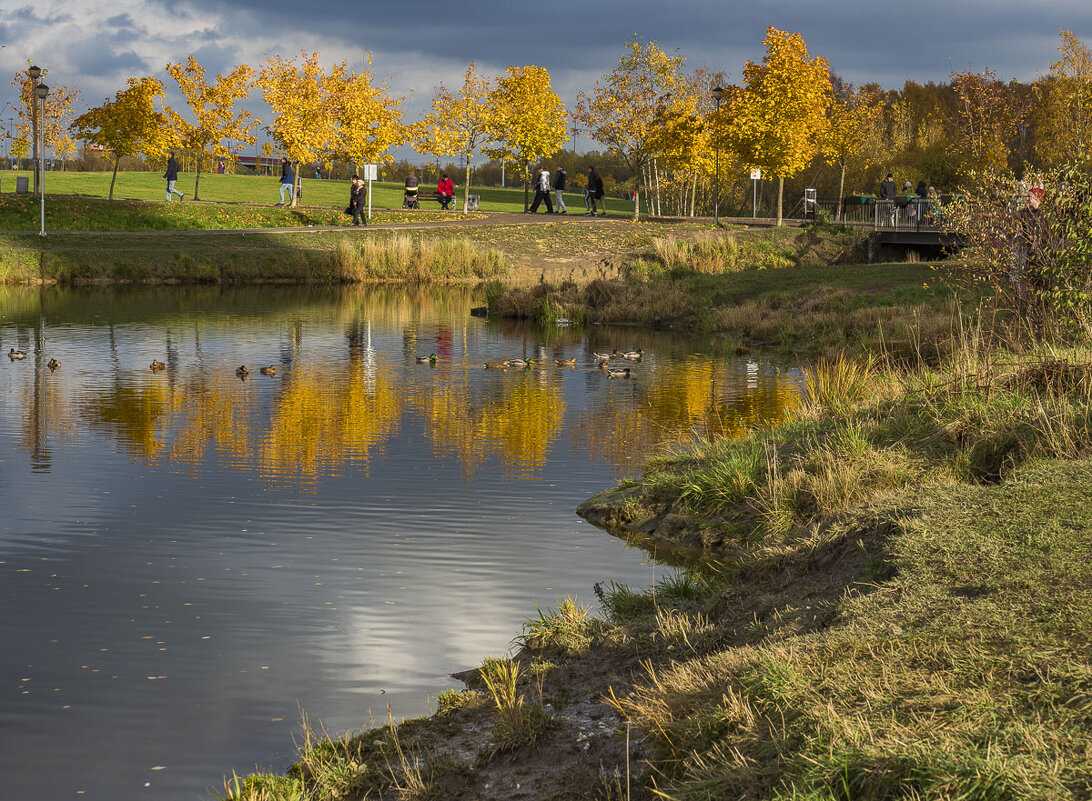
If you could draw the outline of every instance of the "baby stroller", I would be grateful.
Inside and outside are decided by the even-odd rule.
[[[407,187],[404,193],[403,208],[408,209],[419,209],[418,194],[418,189],[415,187]]]

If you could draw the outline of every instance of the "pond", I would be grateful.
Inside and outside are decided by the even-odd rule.
[[[303,715],[334,732],[349,730],[430,711],[437,692],[460,685],[448,675],[507,652],[523,621],[570,595],[593,604],[593,582],[612,579],[644,587],[671,568],[576,518],[575,505],[638,469],[659,444],[706,431],[730,435],[783,414],[797,402],[799,372],[727,352],[724,342],[625,328],[544,328],[487,321],[469,315],[480,299],[472,290],[160,287],[72,289],[0,287],[0,352],[25,351],[26,359],[0,358],[0,570],[5,612],[0,622],[0,771],[8,798],[199,799],[222,790],[224,774],[287,766]],[[613,379],[596,367],[593,351],[644,350],[629,379]],[[483,369],[485,361],[527,356],[540,361],[530,369]]]

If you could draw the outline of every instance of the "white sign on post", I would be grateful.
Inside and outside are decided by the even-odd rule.
[[[761,169],[755,168],[750,170],[750,180],[762,180],[762,173]]]
[[[372,182],[377,180],[377,164],[364,164],[364,179],[368,181],[368,220],[372,215]]]

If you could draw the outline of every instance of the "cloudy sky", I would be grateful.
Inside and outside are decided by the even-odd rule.
[[[0,73],[3,77],[0,106],[15,100],[6,78],[32,61],[50,70],[49,81],[80,88],[87,103],[96,106],[133,76],[154,75],[169,82],[163,66],[192,54],[213,73],[243,62],[256,67],[268,55],[296,56],[300,50],[319,51],[327,64],[344,60],[360,68],[369,52],[377,75],[385,76],[394,94],[406,96],[409,116],[420,114],[438,83],[456,84],[469,61],[476,60],[481,71],[495,75],[509,65],[537,64],[549,68],[555,88],[567,104],[617,64],[623,42],[636,36],[685,55],[689,66],[723,70],[734,83],[747,59],[762,59],[762,38],[768,25],[803,34],[812,54],[826,57],[835,71],[853,83],[873,81],[895,88],[907,81],[943,81],[951,70],[991,67],[1003,78],[1033,79],[1055,58],[1059,29],[1070,29],[1092,46],[1092,3],[1087,0],[911,0],[739,1],[735,0],[596,0],[589,2],[512,3],[495,0],[371,0],[313,5],[292,0],[75,0],[19,5],[20,0],[0,0]]]

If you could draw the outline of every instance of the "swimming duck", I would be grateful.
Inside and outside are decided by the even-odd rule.
[[[532,366],[533,362],[529,357],[524,357],[520,358],[514,358],[506,360],[507,367],[518,367],[523,368]]]
[[[11,348],[8,355],[11,360],[20,360],[26,358],[26,353],[15,349]]]
[[[265,375],[272,376],[276,376],[276,368],[273,364],[268,366],[260,368],[260,373]]]
[[[607,372],[609,378],[630,378],[631,372],[631,368],[626,367],[624,368],[608,368],[606,372]]]
[[[167,365],[155,359],[154,358],[150,365],[150,369],[154,372],[158,372],[166,369]]]
[[[436,353],[431,354],[427,356],[419,355],[415,357],[416,363],[420,364],[436,362],[437,358]]]
[[[596,360],[601,362],[608,361],[612,358],[612,353],[605,353],[593,352],[593,356]]]
[[[557,366],[564,367],[575,367],[577,363],[577,359],[575,357],[570,359],[554,359]]]
[[[484,369],[495,369],[508,370],[508,362],[505,360],[501,360],[499,361],[489,361],[484,363]]]
[[[47,364],[47,367],[52,371],[56,370],[61,366],[60,362],[54,358],[51,358]]]
[[[643,357],[643,349],[638,349],[635,351],[628,351],[622,352],[617,350],[613,351],[616,358],[622,358],[630,360],[641,360]]]
[[[243,365],[236,369],[235,374],[240,377],[245,377],[249,375],[249,371],[245,365]]]

